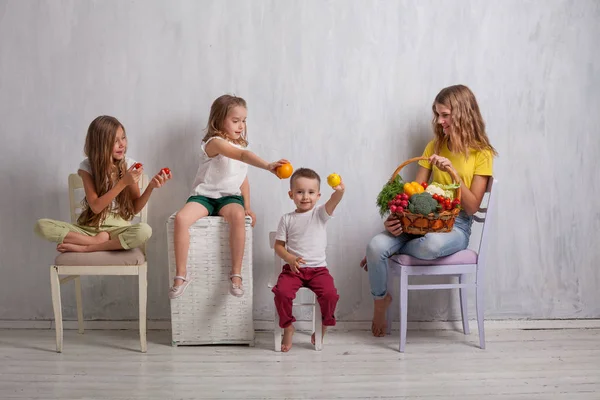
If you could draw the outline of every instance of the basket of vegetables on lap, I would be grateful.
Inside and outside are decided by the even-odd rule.
[[[430,183],[404,182],[398,173],[407,165],[418,160],[428,160],[428,157],[415,157],[404,162],[395,170],[390,179],[382,189],[377,198],[377,204],[382,217],[389,213],[397,216],[401,223],[403,231],[409,234],[423,235],[430,232],[451,232],[455,219],[460,211],[461,190],[459,180],[454,171],[450,172],[454,183],[450,185],[444,185],[434,182]]]

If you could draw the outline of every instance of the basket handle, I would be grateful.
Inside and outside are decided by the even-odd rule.
[[[420,157],[415,157],[407,160],[397,167],[390,179],[390,181],[393,181],[402,169],[407,165],[414,162],[422,160],[429,160],[429,157],[419,156]],[[454,170],[450,170],[449,173],[455,184],[460,185],[460,179],[456,174]],[[459,186],[456,190],[456,199],[461,200],[461,187]]]

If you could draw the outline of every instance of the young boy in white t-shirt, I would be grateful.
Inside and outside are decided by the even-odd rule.
[[[279,223],[276,235],[275,251],[285,262],[276,285],[272,290],[275,295],[274,300],[279,317],[280,327],[284,329],[281,351],[286,352],[291,349],[294,330],[293,322],[297,320],[292,315],[293,301],[299,288],[308,286],[316,295],[322,314],[323,336],[327,326],[334,326],[336,322],[334,314],[339,296],[332,277],[327,268],[325,249],[327,245],[326,225],[343,196],[345,189],[343,182],[333,188],[335,191],[324,205],[315,205],[320,197],[320,177],[315,171],[305,168],[300,168],[291,175],[289,196],[295,203],[296,211],[283,215]],[[315,332],[310,340],[315,343]]]

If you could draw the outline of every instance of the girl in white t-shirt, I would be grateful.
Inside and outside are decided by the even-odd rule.
[[[39,219],[35,227],[35,232],[45,239],[58,243],[57,250],[61,252],[87,252],[107,250],[132,249],[140,246],[148,240],[152,232],[150,226],[144,223],[131,225],[129,221],[145,206],[153,190],[162,186],[171,178],[171,172],[166,168],[153,177],[144,193],[140,193],[138,182],[143,172],[143,166],[126,156],[127,148],[127,139],[123,125],[116,118],[109,116],[100,116],[93,120],[88,129],[84,150],[87,157],[79,166],[78,175],[82,178],[85,195],[83,202],[83,210],[76,224],[48,219]]]
[[[253,227],[257,219],[250,207],[250,197],[247,173],[248,165],[264,169],[276,174],[276,169],[289,161],[282,159],[276,162],[269,163],[247,149],[247,129],[246,124],[247,108],[245,100],[239,97],[224,94],[214,101],[211,108],[205,136],[202,142],[201,160],[190,196],[185,206],[176,214],[174,228],[174,238],[176,273],[173,284],[168,293],[171,300],[182,295],[192,279],[187,272],[187,260],[189,245],[189,227],[202,217],[220,215],[230,224],[230,246],[232,263],[230,277],[231,282],[230,293],[237,297],[243,296],[241,271],[245,239],[245,216],[250,215]]]

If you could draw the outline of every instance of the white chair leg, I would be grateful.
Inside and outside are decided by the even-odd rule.
[[[147,298],[147,264],[144,264],[138,267],[138,271],[139,275],[138,279],[139,285],[139,327],[141,350],[142,354],[147,352],[146,324]]]
[[[399,304],[400,312],[400,336],[399,351],[403,353],[406,345],[407,328],[408,296],[408,276],[405,269],[401,267],[400,282]]]
[[[56,352],[62,352],[63,340],[62,310],[61,303],[60,285],[60,281],[58,273],[58,270],[56,266],[52,266],[50,269],[51,289],[52,297],[52,301],[55,321],[56,341]]]
[[[484,303],[483,286],[481,282],[479,282],[479,277],[477,277],[478,280],[476,288],[476,308],[478,328],[480,347],[481,349],[485,349],[485,344],[484,321]]]
[[[313,315],[312,322],[312,331],[313,333],[316,332],[317,326],[317,320],[316,316],[317,310],[319,307],[316,300],[316,297],[313,293],[312,297],[313,301],[312,299],[313,306],[312,304],[312,317]]]
[[[277,311],[275,307],[274,318],[273,328],[274,342],[274,350],[277,352],[281,352],[282,331],[279,325],[279,317]]]
[[[393,315],[391,309],[391,307],[388,307],[386,311],[386,333],[387,335],[391,335],[393,320]],[[387,275],[387,293],[391,293],[392,291],[394,280],[394,276],[391,270],[388,266]]]
[[[461,314],[464,334],[466,335],[470,334],[468,315],[467,288],[460,288],[459,291],[461,311]],[[468,278],[468,274],[461,274],[459,278],[459,284],[465,284]]]
[[[313,324],[314,328],[313,332],[315,333],[315,351],[321,351],[323,346],[322,323],[322,315],[320,307],[315,298],[315,302],[313,316]]]
[[[79,335],[84,333],[84,321],[83,316],[82,299],[81,280],[79,275],[74,280],[75,289],[76,303],[77,310],[78,330]]]

